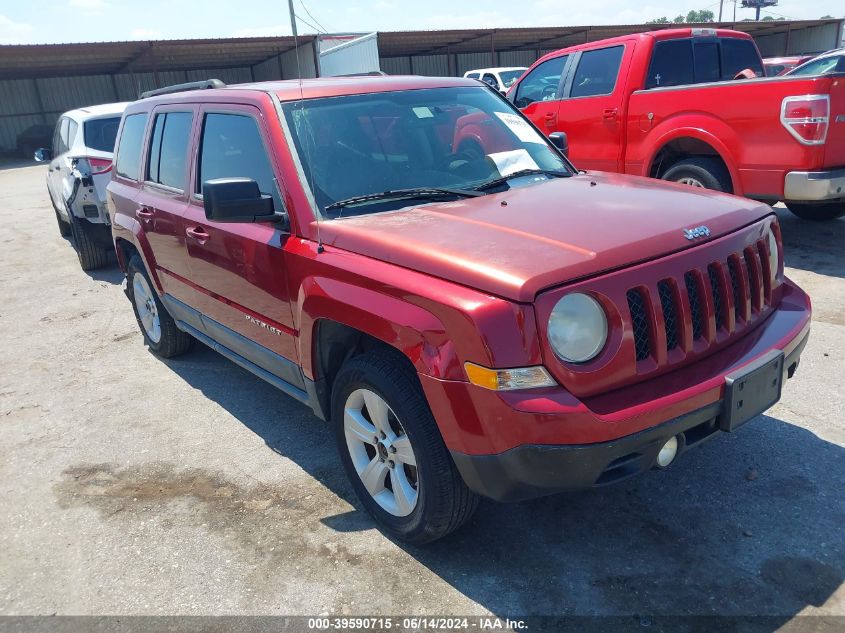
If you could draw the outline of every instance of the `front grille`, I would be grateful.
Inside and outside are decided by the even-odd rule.
[[[663,313],[667,344],[667,350],[672,350],[678,347],[679,339],[677,312],[670,280],[664,279],[658,283],[658,289]]]
[[[767,268],[765,243],[760,239],[756,244],[700,268],[686,271],[682,279],[666,278],[658,281],[655,286],[638,286],[627,291],[628,306],[630,311],[637,360],[644,360],[655,353],[653,343],[658,326],[664,328],[667,352],[683,347],[687,353],[693,349],[684,343],[683,332],[688,332],[688,339],[697,351],[716,342],[724,340],[725,333],[732,336],[757,319],[771,303],[771,284],[764,278]],[[658,293],[663,317],[662,324],[652,323],[653,315],[648,309],[654,292]],[[688,298],[689,307],[682,306],[677,289]]]
[[[637,360],[643,360],[649,357],[651,348],[649,327],[645,304],[642,291],[639,289],[630,289],[627,293],[627,297],[629,309],[631,316],[631,322],[633,326]]]
[[[693,337],[695,339],[700,339],[704,333],[704,305],[700,296],[699,286],[694,272],[690,271],[685,274],[685,283],[687,290],[690,307]]]
[[[87,205],[83,205],[83,209],[84,215],[88,218],[97,218],[99,215],[99,208],[95,205],[91,205],[85,204]]]
[[[720,266],[715,263],[708,265],[708,272],[713,302],[716,329],[722,329],[725,325],[725,314],[722,288],[719,280],[720,272],[719,273]]]
[[[732,255],[728,260],[728,266],[734,305],[734,310],[735,320],[737,321],[743,316],[745,300],[747,295],[742,293],[741,284],[741,273],[739,269],[738,258]]]

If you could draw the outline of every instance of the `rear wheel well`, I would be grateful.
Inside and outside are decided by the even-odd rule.
[[[351,358],[377,350],[383,350],[395,356],[398,362],[406,363],[412,370],[416,371],[408,358],[392,346],[359,330],[329,319],[320,319],[316,325],[316,330],[313,340],[313,359],[315,393],[311,395],[316,397],[320,410],[317,415],[329,420],[332,385],[341,367]]]
[[[118,263],[121,269],[126,273],[128,263],[133,255],[137,254],[140,256],[138,249],[129,241],[122,238],[117,238],[115,241],[115,250],[117,255]]]
[[[706,156],[718,161],[724,167],[726,174],[731,174],[722,156],[709,144],[701,140],[689,137],[682,137],[671,141],[662,147],[655,156],[649,169],[649,176],[653,178],[661,178],[670,168],[681,160],[701,156]],[[730,194],[733,190],[733,186],[731,182]]]

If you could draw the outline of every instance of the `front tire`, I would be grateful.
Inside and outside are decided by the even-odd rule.
[[[164,358],[171,358],[185,353],[191,349],[194,339],[188,334],[178,329],[174,320],[163,306],[155,290],[142,261],[138,255],[133,255],[127,266],[127,293],[146,344],[153,353]]]
[[[680,161],[671,166],[661,177],[665,180],[696,187],[709,189],[728,193],[732,192],[732,187],[730,175],[727,169],[721,161],[708,157],[691,157]]]
[[[473,515],[479,498],[467,488],[456,468],[442,439],[415,374],[398,352],[376,351],[351,359],[344,364],[334,381],[331,412],[340,458],[356,493],[367,510],[385,531],[403,541],[414,544],[423,544],[442,538],[462,525]]]
[[[109,262],[109,252],[97,244],[89,233],[90,230],[87,222],[78,218],[74,217],[72,213],[68,212],[70,220],[70,229],[81,268],[85,271],[93,270],[107,266]]]
[[[788,209],[795,215],[800,218],[813,221],[827,221],[836,219],[845,216],[845,202],[828,203],[820,204],[805,204],[786,202]]]

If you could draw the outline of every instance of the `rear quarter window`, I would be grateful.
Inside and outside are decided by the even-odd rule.
[[[140,173],[141,155],[148,114],[144,112],[127,116],[124,122],[116,157],[115,170],[118,175],[133,180],[138,180]]]

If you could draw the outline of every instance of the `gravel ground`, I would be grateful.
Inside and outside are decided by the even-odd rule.
[[[825,224],[804,223],[780,208],[789,274],[812,295],[815,307],[813,329],[797,375],[785,386],[783,401],[733,435],[725,435],[688,453],[674,467],[610,488],[505,506],[483,501],[472,522],[459,533],[426,548],[405,547],[383,537],[360,508],[340,468],[329,429],[302,406],[203,346],[181,360],[161,361],[144,348],[116,266],[89,275],[81,271],[71,245],[59,236],[44,184],[45,166],[5,165],[0,174],[0,501],[0,614],[498,614],[767,614],[784,623],[799,613],[845,615],[845,448],[845,219]]]

